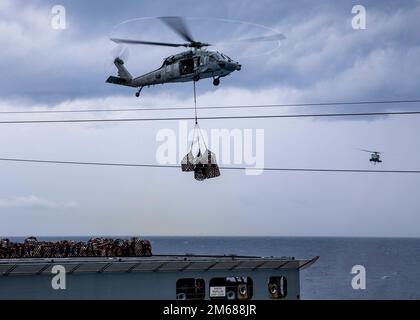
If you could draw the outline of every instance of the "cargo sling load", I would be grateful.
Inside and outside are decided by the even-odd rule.
[[[196,86],[195,81],[193,82],[194,94],[195,125],[193,131],[192,140],[188,154],[184,156],[181,162],[181,168],[183,172],[194,172],[194,178],[199,181],[202,181],[207,179],[214,178],[220,176],[220,171],[217,163],[215,154],[209,150],[206,144],[202,133],[198,123],[197,111],[196,94]],[[197,149],[196,155],[194,157],[194,149]]]
[[[220,171],[217,163],[215,154],[209,150],[205,144],[201,131],[197,123],[195,124],[192,141],[188,154],[184,156],[181,162],[181,168],[183,172],[194,172],[194,178],[199,181],[216,177],[220,176]],[[194,145],[197,147],[198,151],[195,157],[193,151]],[[202,148],[200,141],[200,135],[204,144],[204,148]]]

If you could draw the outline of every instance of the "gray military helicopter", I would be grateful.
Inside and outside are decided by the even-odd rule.
[[[213,78],[214,87],[220,85],[220,78],[224,77],[235,71],[241,71],[241,64],[233,60],[225,54],[215,51],[205,50],[212,44],[196,41],[194,40],[183,18],[179,17],[160,17],[159,19],[185,40],[185,43],[171,43],[115,38],[109,40],[119,44],[132,44],[153,45],[171,47],[183,47],[191,49],[168,57],[163,62],[162,66],[158,69],[138,77],[134,78],[125,67],[122,57],[116,57],[113,61],[118,71],[118,77],[114,76],[110,76],[105,82],[114,84],[138,88],[136,95],[138,98],[144,86],[145,87],[160,84],[181,82],[196,81],[207,78]],[[232,42],[248,42],[277,41],[285,39],[284,35],[280,34],[272,34],[274,35],[235,40]]]
[[[378,163],[382,163],[382,160],[380,160],[380,156],[381,152],[375,151],[373,151],[361,149],[361,151],[362,151],[366,152],[371,153],[371,157],[369,161],[374,163],[376,165]]]

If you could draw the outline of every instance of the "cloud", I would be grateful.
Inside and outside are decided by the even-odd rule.
[[[18,196],[11,198],[0,198],[0,209],[26,208],[33,209],[55,209],[53,210],[72,208],[76,206],[75,202],[59,203],[41,198],[37,196],[33,195],[27,196]]]
[[[351,5],[343,3],[337,4],[331,2],[323,6],[309,6],[310,10],[293,10],[293,5],[271,4],[288,15],[279,16],[265,13],[263,23],[285,33],[287,37],[281,48],[270,55],[242,60],[243,70],[221,81],[223,87],[238,87],[254,90],[267,88],[274,90],[289,90],[297,93],[300,100],[313,101],[355,98],[370,99],[415,96],[418,91],[415,84],[420,76],[420,68],[417,59],[420,48],[418,33],[420,22],[417,18],[420,13],[420,4],[409,2],[403,6],[386,11],[380,6],[367,6],[368,21],[367,30],[352,30],[351,25]],[[77,9],[68,4],[69,28],[63,31],[53,30],[50,25],[51,17],[50,6],[4,0],[0,25],[0,41],[5,49],[1,53],[0,67],[4,75],[0,80],[0,93],[4,96],[28,96],[35,101],[64,101],[80,97],[112,96],[129,92],[127,88],[105,84],[106,74],[104,67],[105,61],[110,61],[110,52],[114,45],[107,38],[115,24],[132,15],[121,13],[116,18],[113,11],[94,17],[102,28],[86,27],[87,21],[92,21],[92,12],[85,10],[76,15]],[[130,46],[131,54],[127,66],[134,76],[156,68],[164,57],[169,55],[169,49],[158,47]],[[135,28],[143,37],[171,39],[175,36],[168,28],[153,24],[153,28]],[[189,86],[176,84],[149,89],[154,95],[163,92],[189,92]],[[142,14],[153,16],[155,11],[149,12],[144,4]],[[212,31],[199,36],[208,39]],[[193,11],[186,11],[185,15],[194,15]]]
[[[271,70],[275,66],[282,83],[300,90],[304,99],[319,100],[350,99],[371,99],[387,97],[412,97],[418,95],[417,83],[420,76],[420,67],[418,63],[420,48],[419,34],[420,24],[418,17],[420,13],[420,7],[418,3],[412,7],[408,1],[406,6],[386,11],[382,8],[366,5],[368,23],[366,30],[352,30],[351,25],[351,5],[346,10],[336,11],[319,7],[317,14],[296,14],[277,25],[277,29],[286,30],[287,38],[278,54],[270,56],[265,69],[273,77]]]
[[[115,24],[129,17],[174,14],[197,16],[204,12],[210,17],[244,20],[271,26],[288,36],[280,49],[271,55],[241,60],[244,69],[225,78],[217,89],[208,80],[198,81],[199,106],[274,104],[344,100],[370,100],[394,98],[417,98],[420,73],[419,2],[381,1],[380,6],[367,1],[368,30],[356,31],[351,29],[351,1],[329,1],[320,5],[312,1],[265,1],[263,5],[254,1],[232,1],[215,6],[209,2],[198,5],[192,1],[173,2],[130,2],[122,7],[113,1],[101,1],[101,10],[97,11],[98,2],[67,2],[68,29],[62,32],[50,29],[50,8],[46,3],[0,0],[0,41],[3,45],[1,50],[0,109],[13,111],[49,109],[54,110],[193,106],[191,83],[166,85],[143,89],[141,99],[134,98],[134,89],[106,84],[103,64],[112,46],[106,36]],[[200,184],[176,169],[171,170],[23,164],[1,162],[2,181],[12,195],[43,194],[47,199],[32,195],[0,199],[0,208],[51,208],[41,220],[39,215],[9,215],[0,233],[87,234],[155,233],[160,234],[371,235],[418,235],[419,216],[418,177],[379,174],[267,173],[257,177],[247,177],[241,172],[223,171],[220,178]],[[281,167],[352,168],[371,169],[368,155],[354,150],[360,148],[384,150],[383,169],[417,169],[420,157],[419,150],[413,147],[419,134],[418,117],[383,117],[370,121],[360,117],[355,121],[314,121],[310,119],[286,119],[201,121],[202,128],[265,128],[266,166]],[[0,125],[0,154],[5,157],[141,163],[155,163],[156,132],[162,128],[176,128],[178,123],[158,121],[103,124]],[[178,111],[28,115],[1,115],[2,119],[55,119],[193,116],[192,110]],[[135,75],[156,68],[168,52],[161,48],[132,47],[127,67]],[[296,112],[304,109],[285,109],[264,110],[199,110],[199,116]],[[76,206],[71,215],[59,216],[53,222],[48,215],[58,209],[72,208],[74,204],[60,201],[68,194],[84,206]],[[164,33],[173,41],[171,30],[156,29]],[[306,109],[316,112],[322,108]]]
[[[101,109],[136,108],[147,107],[184,107],[193,106],[193,98],[191,93],[186,94],[184,93],[151,92],[152,89],[144,88],[140,100],[135,98],[134,94],[120,95],[109,95],[101,97],[84,97],[69,99],[51,103],[37,102],[27,98],[0,98],[0,111],[13,111],[58,110],[78,110]],[[299,101],[301,92],[292,88],[279,88],[281,89],[269,88],[255,90],[239,87],[222,87],[215,90],[208,90],[205,83],[201,82],[197,84],[198,98],[198,106],[213,106],[236,105],[258,104],[283,103]],[[128,88],[126,89],[135,92],[135,89]],[[105,114],[100,114],[101,118]],[[65,115],[66,118],[70,115]]]
[[[26,87],[26,91],[44,94],[54,92],[66,92],[67,95],[75,92],[75,90],[80,92],[86,84],[104,76],[103,64],[112,46],[104,34],[100,36],[81,32],[76,28],[77,23],[67,30],[54,30],[51,26],[51,6],[45,5],[22,3],[18,1],[11,1],[5,0],[2,4],[2,10],[0,22],[0,41],[3,46],[0,63],[3,74],[13,74],[13,80],[0,80],[1,86],[0,91],[3,96],[21,94],[21,88]]]

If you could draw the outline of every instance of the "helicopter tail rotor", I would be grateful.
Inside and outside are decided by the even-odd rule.
[[[106,75],[115,74],[116,61],[122,62],[123,65],[128,60],[129,56],[129,48],[126,46],[122,45],[118,45],[111,50],[109,56],[106,60],[104,64],[104,71]],[[118,72],[118,68],[117,66],[117,70]]]
[[[120,58],[118,57],[114,59],[114,64],[116,67],[118,71],[118,76],[123,79],[128,80],[132,80],[133,77],[132,76],[129,72],[124,65],[124,61]]]
[[[106,82],[121,85],[133,87],[135,86],[132,82],[133,77],[124,65],[125,62],[128,58],[129,52],[126,46],[119,45],[110,52],[112,60],[106,62],[105,67],[105,71],[108,76]],[[114,76],[115,72],[115,68],[116,68],[118,76]]]
[[[111,55],[113,58],[114,61],[117,57],[118,58],[124,61],[127,61],[129,57],[129,48],[126,46],[122,45],[118,45],[111,51]]]

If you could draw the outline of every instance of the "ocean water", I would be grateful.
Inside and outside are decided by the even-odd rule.
[[[404,238],[344,238],[310,237],[143,237],[152,241],[153,254],[196,254],[219,255],[227,254],[266,256],[292,256],[298,258],[311,258],[315,256],[321,256],[315,264],[301,272],[301,299],[420,299],[420,239]],[[351,285],[351,281],[354,275],[350,273],[354,265],[363,265],[366,270],[366,290],[354,290]],[[90,237],[39,237],[39,239],[52,240],[67,239],[86,240]],[[21,241],[20,237],[10,239]]]

